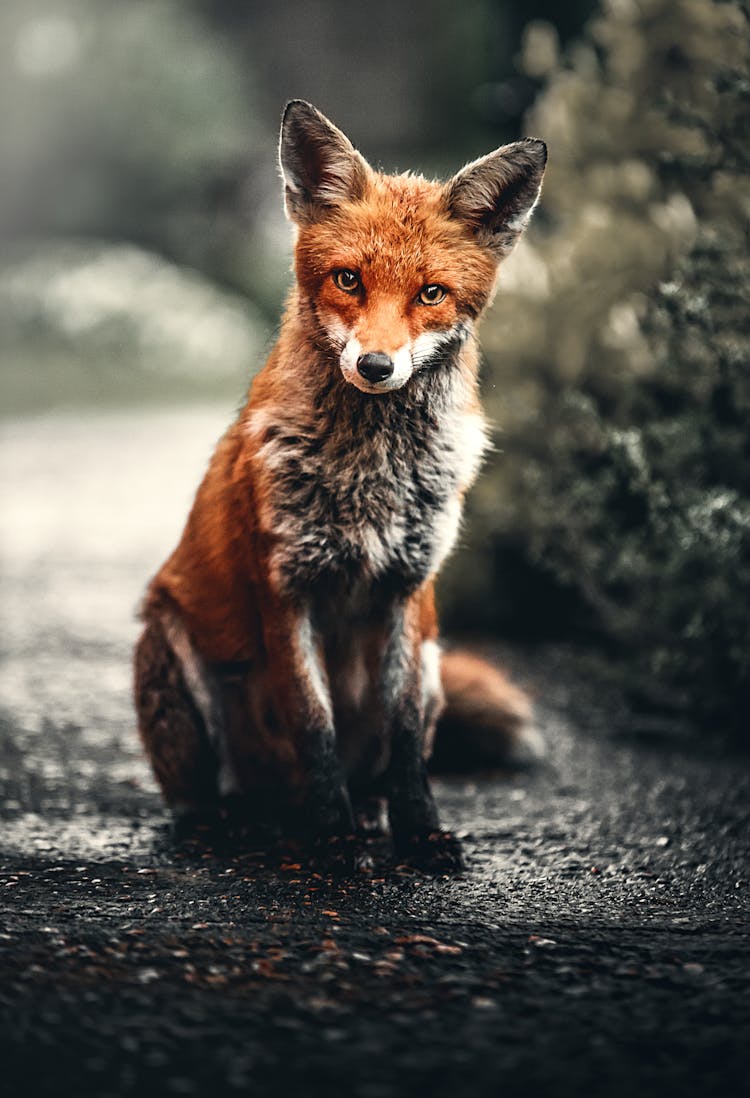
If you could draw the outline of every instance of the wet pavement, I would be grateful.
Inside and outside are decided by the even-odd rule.
[[[746,761],[679,738],[630,738],[560,650],[505,652],[518,677],[534,691],[549,752],[545,765],[530,773],[469,775],[435,782],[444,819],[463,836],[469,868],[460,878],[432,879],[393,863],[386,844],[375,843],[375,876],[353,882],[317,873],[291,852],[250,849],[254,844],[175,843],[135,737],[129,694],[129,653],[138,629],[134,612],[143,584],[176,539],[201,468],[229,415],[226,408],[167,413],[51,416],[0,427],[0,512],[3,527],[0,658],[0,1002],[3,1092],[11,1095],[278,1094],[417,1095],[732,1095],[741,1093],[750,1072],[750,947],[748,943],[750,772]]]

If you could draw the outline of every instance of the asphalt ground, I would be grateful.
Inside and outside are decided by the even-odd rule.
[[[349,1095],[376,1098],[394,1095],[722,1095],[745,1094],[750,1073],[750,947],[748,943],[750,775],[747,761],[678,735],[632,735],[616,698],[591,685],[574,654],[563,649],[495,650],[533,692],[549,757],[534,771],[435,778],[443,818],[463,839],[469,867],[460,878],[431,878],[395,863],[385,842],[374,842],[375,874],[355,881],[330,876],[290,849],[261,849],[253,840],[176,842],[139,749],[130,702],[130,652],[138,629],[134,612],[142,586],[176,539],[207,454],[228,418],[226,408],[189,411],[50,416],[0,426],[0,519],[2,526],[0,673],[0,1091],[8,1095]]]

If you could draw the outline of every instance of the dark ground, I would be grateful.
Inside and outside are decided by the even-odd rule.
[[[53,419],[6,426],[2,431],[3,592],[0,855],[0,1090],[9,1095],[275,1094],[430,1095],[734,1095],[744,1092],[750,1069],[750,1003],[748,915],[750,773],[746,762],[676,738],[624,735],[613,699],[591,712],[586,684],[559,652],[508,653],[518,676],[534,689],[550,756],[534,773],[456,778],[436,784],[445,820],[464,837],[469,869],[460,879],[430,879],[391,864],[382,846],[373,880],[340,882],[250,851],[173,844],[152,781],[138,753],[128,695],[128,654],[136,630],[131,613],[143,581],[173,540],[208,445],[226,413]]]

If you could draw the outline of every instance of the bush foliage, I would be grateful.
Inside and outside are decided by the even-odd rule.
[[[524,560],[523,593],[567,590],[568,600],[537,598],[534,625],[549,632],[562,608],[586,607],[589,627],[622,644],[630,685],[653,700],[684,706],[720,727],[743,728],[750,699],[750,416],[748,211],[748,12],[742,3],[699,0],[611,0],[564,61],[556,59],[548,27],[530,27],[521,63],[536,73],[545,64],[549,77],[526,127],[550,142],[550,165],[541,214],[527,244],[512,258],[483,338],[489,373],[488,402],[499,429],[495,459],[472,504],[471,537],[476,569],[461,555],[450,576],[448,608],[459,621],[470,604],[487,622],[485,607],[509,604],[507,563]]]

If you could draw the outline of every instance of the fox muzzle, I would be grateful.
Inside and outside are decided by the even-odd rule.
[[[387,380],[394,372],[394,361],[388,354],[381,352],[369,352],[360,356],[357,361],[357,370],[364,379],[374,384]]]

